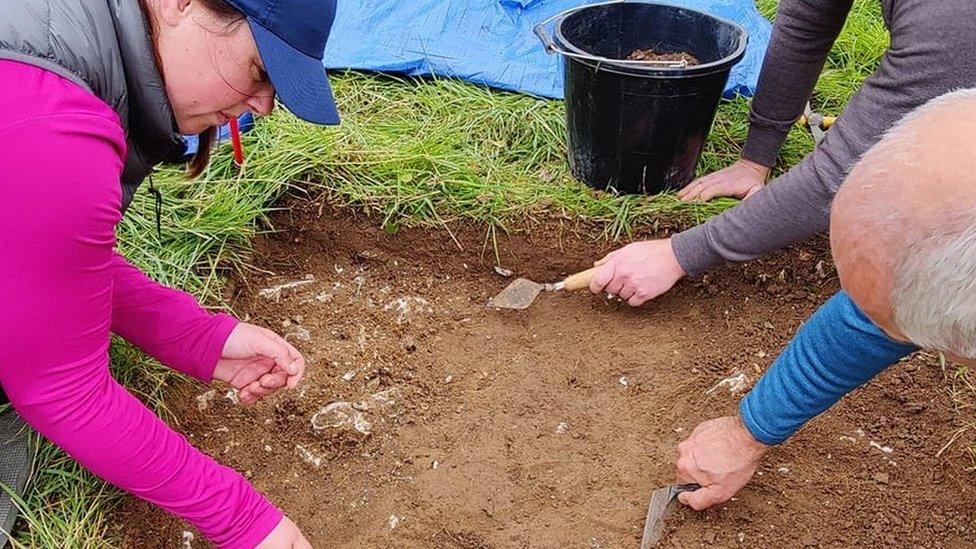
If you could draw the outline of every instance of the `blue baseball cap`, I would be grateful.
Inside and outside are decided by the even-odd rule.
[[[286,107],[297,116],[312,123],[334,125],[339,123],[339,115],[322,60],[325,48],[335,16],[337,0],[224,0],[245,15],[266,70],[278,96]]]

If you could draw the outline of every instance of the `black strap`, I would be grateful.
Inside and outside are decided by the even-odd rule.
[[[162,239],[161,230],[161,215],[163,202],[163,198],[161,193],[154,185],[152,174],[151,172],[148,177],[149,181],[149,191],[153,194],[155,203],[155,218],[158,238]]]

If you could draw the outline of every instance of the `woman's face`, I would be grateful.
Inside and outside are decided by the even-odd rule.
[[[184,134],[198,134],[209,127],[221,125],[247,111],[262,115],[270,113],[274,106],[274,89],[267,77],[250,29],[245,20],[228,21],[208,9],[198,0],[155,0],[156,47],[167,92],[180,132]]]

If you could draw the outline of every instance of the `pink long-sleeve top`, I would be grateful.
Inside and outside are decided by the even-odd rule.
[[[110,107],[79,86],[48,71],[27,64],[0,60],[0,381],[15,409],[36,429],[100,477],[189,521],[219,547],[255,547],[278,523],[283,515],[235,471],[195,449],[113,379],[109,370],[110,331],[116,333],[170,367],[208,382],[236,321],[227,315],[206,313],[190,295],[156,284],[115,252],[115,226],[119,222],[121,194],[119,179],[127,148],[118,116]]]

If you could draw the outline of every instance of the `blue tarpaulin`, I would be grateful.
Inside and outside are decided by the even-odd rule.
[[[567,9],[598,2],[594,0],[339,0],[336,18],[323,61],[327,68],[369,70],[418,76],[434,75],[452,77],[498,88],[553,98],[562,98],[562,73],[558,56],[547,54],[542,44],[532,31],[534,25]],[[731,72],[726,94],[753,95],[764,53],[770,37],[771,25],[755,10],[754,0],[657,0],[659,2],[695,9],[734,21],[746,28],[749,34],[749,43],[745,57]]]
[[[550,98],[563,98],[563,78],[559,56],[548,54],[532,30],[535,25],[567,9],[600,2],[595,0],[341,0],[325,54],[326,68],[364,70],[420,76],[436,75],[457,78],[483,85]],[[749,41],[745,57],[732,69],[726,89],[727,97],[737,93],[749,96],[753,95],[772,26],[756,10],[753,0],[654,0],[658,2],[692,8],[737,22],[748,30]],[[190,137],[187,155],[196,151],[195,137]],[[247,119],[241,130],[249,129],[251,122]],[[224,126],[222,136],[226,138],[228,132]]]

